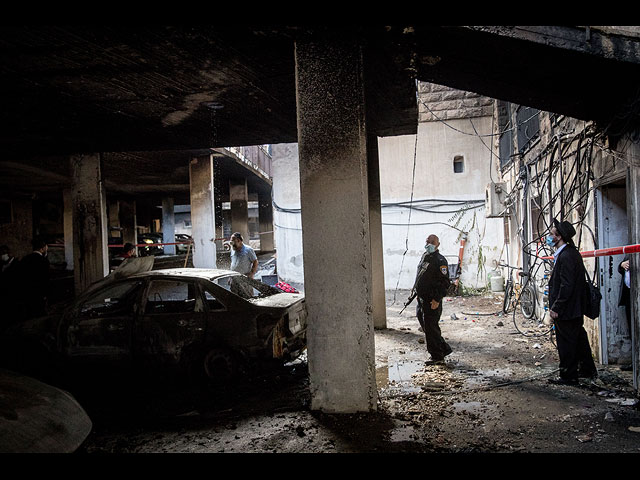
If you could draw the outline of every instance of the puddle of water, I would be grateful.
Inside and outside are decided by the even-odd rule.
[[[412,426],[403,424],[396,422],[397,426],[391,431],[390,440],[392,442],[410,442],[415,441],[416,430]]]
[[[399,360],[390,363],[386,366],[376,369],[376,381],[378,388],[391,388],[398,389],[407,393],[414,393],[422,390],[413,383],[412,375],[422,370],[424,366],[424,360]]]

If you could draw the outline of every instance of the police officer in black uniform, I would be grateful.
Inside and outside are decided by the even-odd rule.
[[[439,323],[442,312],[442,299],[446,295],[450,285],[447,260],[437,251],[440,244],[437,235],[429,235],[426,240],[425,251],[419,264],[414,289],[418,299],[417,316],[426,338],[427,349],[431,356],[430,364],[439,364],[444,363],[444,358],[453,351],[441,334]]]

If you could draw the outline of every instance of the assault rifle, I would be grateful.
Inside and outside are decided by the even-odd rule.
[[[416,277],[413,288],[411,290],[410,295],[407,301],[405,302],[403,307],[399,314],[400,316],[409,304],[410,305],[417,295],[417,291],[416,288],[421,277],[427,269],[429,264],[428,262],[423,262],[421,261],[420,265],[419,270]]]
[[[400,315],[401,315],[408,305],[412,303],[412,302],[415,298],[417,296],[417,292],[415,290],[415,286],[411,291],[410,295],[407,301],[405,302],[403,307],[399,314]]]

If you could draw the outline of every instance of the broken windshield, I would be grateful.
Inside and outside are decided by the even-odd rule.
[[[282,292],[279,290],[261,282],[243,275],[229,275],[214,279],[212,282],[245,299],[251,299],[268,297]]]

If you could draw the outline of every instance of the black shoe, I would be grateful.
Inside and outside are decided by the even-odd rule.
[[[575,386],[579,385],[579,381],[576,379],[571,379],[555,378],[553,379],[549,379],[548,382],[549,383],[557,385],[568,385]]]
[[[444,365],[445,363],[445,362],[444,358],[433,358],[430,360],[425,362],[425,365]]]
[[[452,353],[452,348],[448,345],[447,344],[447,349],[443,355],[443,359],[447,356]]]
[[[578,378],[580,379],[591,380],[595,380],[599,377],[598,376],[597,370],[596,372],[590,373],[578,373]]]

